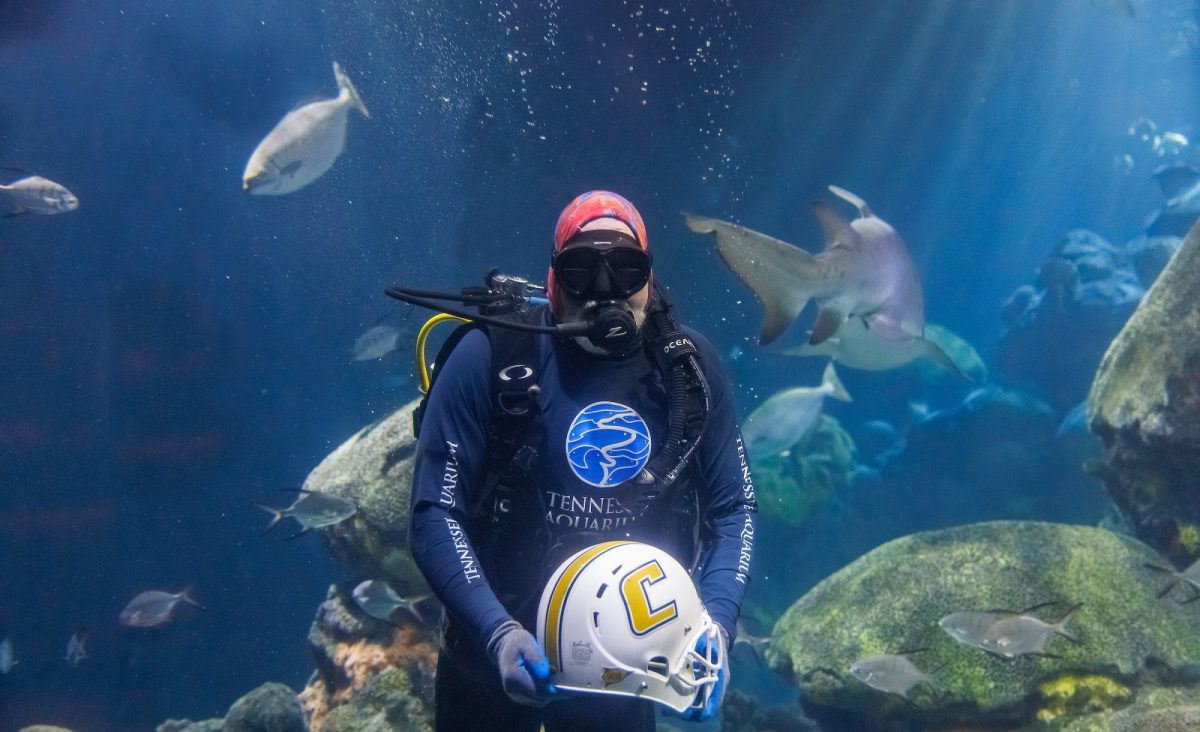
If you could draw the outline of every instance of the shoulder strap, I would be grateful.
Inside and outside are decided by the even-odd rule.
[[[428,401],[441,370],[441,365],[445,363],[454,349],[467,333],[483,326],[473,323],[465,323],[457,327],[444,342],[438,351],[434,361],[434,366],[430,374],[429,386],[412,415],[414,437],[419,438],[422,424]]]

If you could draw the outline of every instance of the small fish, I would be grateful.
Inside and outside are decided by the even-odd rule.
[[[67,645],[65,659],[69,666],[76,669],[82,661],[90,657],[87,651],[86,646],[89,636],[87,629],[81,628],[73,633],[69,640]]]
[[[768,636],[757,636],[746,632],[740,621],[738,623],[737,637],[732,645],[730,652],[740,647],[748,648],[755,659],[756,663],[761,667],[763,664],[762,658],[765,653],[771,646],[773,642],[772,638]]]
[[[996,610],[984,612],[965,611],[948,614],[938,621],[939,627],[959,643],[971,647],[982,648],[982,641],[992,627],[999,621],[1024,615],[1056,603],[1046,602],[1018,611]]]
[[[181,602],[201,610],[207,609],[190,596],[191,589],[189,588],[177,593],[172,593],[158,590],[144,591],[135,596],[123,609],[119,615],[119,623],[124,626],[144,628],[160,626],[171,621],[175,609]]]
[[[752,412],[743,425],[743,435],[747,449],[752,459],[759,459],[775,455],[791,447],[801,440],[820,418],[824,399],[830,397],[844,401],[852,401],[835,372],[834,364],[830,361],[825,368],[821,385],[814,387],[796,387],[774,394]]]
[[[288,113],[260,143],[251,155],[243,175],[244,189],[255,195],[283,195],[300,189],[316,180],[330,168],[345,147],[348,111],[353,106],[366,118],[370,115],[349,78],[335,61],[333,67],[339,90],[338,97],[306,104]]]
[[[1171,579],[1156,595],[1160,599],[1170,593],[1175,586],[1181,583],[1192,588],[1193,592],[1193,598],[1181,602],[1191,602],[1200,597],[1200,559],[1181,572],[1177,571],[1169,567],[1147,563],[1143,565],[1153,570],[1171,575]]]
[[[906,699],[913,688],[923,683],[933,685],[932,677],[919,670],[905,655],[882,654],[863,658],[856,661],[850,666],[851,674],[867,685],[878,690],[898,695]]]
[[[414,617],[420,624],[428,621],[419,606],[433,597],[431,593],[409,598],[400,597],[386,581],[368,580],[361,583],[354,588],[352,595],[356,603],[364,612],[373,617],[391,622],[394,615],[398,610],[403,611]]]
[[[42,177],[33,175],[15,181],[7,185],[0,185],[0,217],[6,218],[26,214],[57,214],[75,210],[79,205],[79,199],[62,185]]]
[[[287,538],[294,539],[315,528],[320,528],[336,524],[354,515],[357,509],[354,503],[349,500],[323,493],[300,490],[300,495],[292,505],[285,508],[277,508],[261,504],[254,504],[273,515],[272,519],[261,533],[266,534],[285,518],[292,517],[303,527],[301,531]]]
[[[367,361],[381,358],[397,350],[401,333],[400,329],[390,325],[383,324],[373,326],[357,338],[352,347],[352,357],[354,361]]]
[[[718,254],[740,279],[752,289],[764,307],[765,318],[759,338],[763,346],[780,336],[813,298],[821,305],[808,342],[815,346],[833,337],[849,317],[861,318],[872,335],[887,341],[904,342],[922,338],[924,325],[923,295],[916,268],[901,237],[892,226],[871,212],[864,200],[844,189],[830,185],[829,191],[858,210],[858,218],[848,221],[822,201],[811,204],[824,235],[824,250],[816,255],[791,244],[729,222],[684,213],[686,225],[695,233],[714,233]]]
[[[8,674],[18,662],[15,656],[14,649],[11,640],[7,637],[2,641],[0,641],[0,674]]]
[[[1082,642],[1067,630],[1066,625],[1081,606],[1077,604],[1069,609],[1061,619],[1054,623],[1048,623],[1032,615],[1024,614],[1002,619],[992,624],[978,644],[981,649],[1002,657],[1011,659],[1026,656],[1049,656],[1044,649],[1053,635],[1059,635],[1075,643]]]

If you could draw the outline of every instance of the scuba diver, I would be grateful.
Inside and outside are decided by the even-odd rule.
[[[553,675],[562,671],[535,637],[539,599],[561,562],[603,542],[641,542],[674,558],[697,583],[699,602],[673,599],[678,580],[662,581],[649,568],[622,585],[632,633],[627,641],[651,664],[637,673],[665,678],[688,669],[664,670],[662,660],[678,650],[651,647],[671,633],[641,633],[629,597],[656,623],[679,618],[677,638],[696,638],[684,607],[702,607],[713,628],[709,636],[724,646],[718,654],[697,645],[690,658],[726,659],[749,580],[756,507],[753,484],[729,385],[716,352],[704,337],[678,323],[670,299],[654,281],[645,225],[634,205],[614,192],[594,191],[579,195],[560,213],[543,301],[530,293],[542,289],[515,278],[500,278],[510,294],[496,310],[497,278],[458,297],[390,287],[390,296],[447,312],[433,297],[479,305],[481,314],[451,334],[438,356],[433,381],[414,417],[418,438],[411,498],[410,548],[416,562],[447,613],[435,684],[436,729],[568,732],[655,729],[654,696],[604,694],[556,688]],[[716,714],[729,676],[723,661],[715,684],[678,716],[699,722]],[[560,651],[586,667],[595,649],[582,641]],[[604,684],[626,672],[602,668]],[[586,609],[571,611],[577,625],[590,617]],[[586,589],[601,601],[606,588]]]

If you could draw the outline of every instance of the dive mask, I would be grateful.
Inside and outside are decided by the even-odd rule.
[[[578,233],[561,251],[552,254],[552,265],[558,286],[575,297],[587,300],[603,300],[626,299],[641,290],[649,282],[652,260],[650,254],[641,248],[633,237],[623,233],[607,230],[593,230]]]

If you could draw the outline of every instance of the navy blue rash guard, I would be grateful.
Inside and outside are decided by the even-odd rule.
[[[600,534],[598,541],[626,538],[661,546],[654,521],[631,518],[605,491],[637,473],[665,437],[667,407],[659,376],[642,349],[624,358],[607,358],[586,354],[570,342],[554,347],[554,335],[536,337],[540,390],[538,402],[545,419],[546,435],[532,482],[542,490],[547,520],[557,532],[586,531]],[[463,338],[443,365],[429,398],[418,443],[412,492],[411,549],[417,564],[454,624],[482,645],[517,610],[503,606],[481,569],[469,530],[469,511],[483,483],[491,410],[489,406],[491,349],[487,335],[476,329]],[[737,620],[748,583],[756,507],[753,483],[727,380],[717,354],[708,341],[687,328],[698,348],[713,400],[706,431],[695,457],[700,519],[708,525],[697,571],[700,595],[711,616],[734,638]],[[547,576],[555,567],[528,567],[532,580]]]

